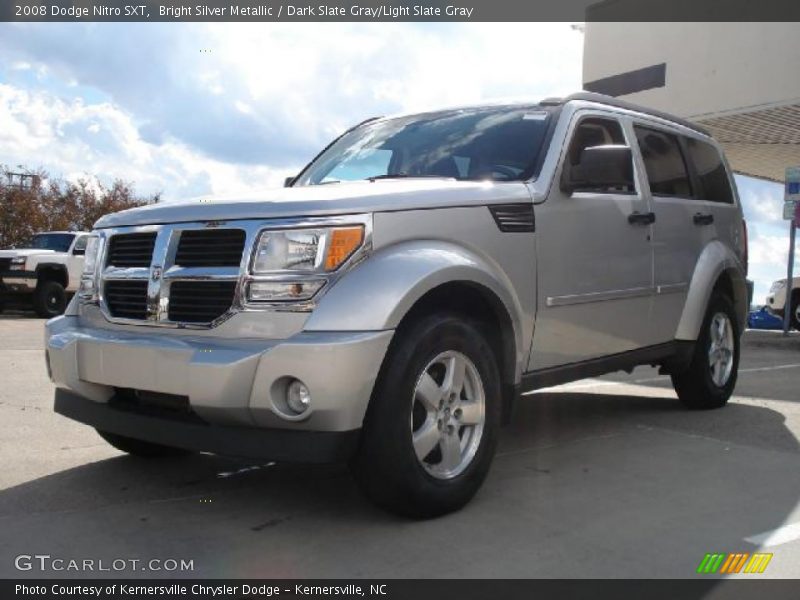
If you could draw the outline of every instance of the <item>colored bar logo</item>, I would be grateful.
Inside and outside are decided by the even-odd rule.
[[[748,553],[707,553],[702,560],[698,567],[696,572],[700,574],[737,574],[741,572],[748,574],[758,574],[763,573],[766,569],[773,556],[773,553],[753,553],[752,555]]]

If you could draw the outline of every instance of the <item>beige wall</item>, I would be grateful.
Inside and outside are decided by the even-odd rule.
[[[732,111],[737,112],[767,105],[797,104],[800,100],[800,25],[793,23],[586,23],[583,80],[587,82],[660,63],[666,63],[666,87],[623,96],[628,100],[664,110],[685,117],[710,116]]]

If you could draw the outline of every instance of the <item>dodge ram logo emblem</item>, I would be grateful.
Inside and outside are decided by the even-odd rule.
[[[162,273],[162,267],[160,266],[154,266],[151,270],[151,280],[154,282],[158,281],[161,277]]]

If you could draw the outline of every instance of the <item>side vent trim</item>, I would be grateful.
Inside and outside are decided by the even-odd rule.
[[[519,203],[517,204],[493,205],[488,207],[500,231],[509,233],[526,232],[535,232],[535,221],[533,203]]]

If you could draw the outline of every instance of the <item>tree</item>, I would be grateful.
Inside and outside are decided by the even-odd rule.
[[[133,185],[117,178],[110,187],[85,179],[72,182],[49,178],[45,170],[25,171],[25,175],[35,175],[24,179],[26,185],[14,184],[7,168],[0,164],[0,249],[22,245],[37,232],[59,230],[91,230],[95,222],[104,215],[135,207],[158,202],[160,194],[144,197],[136,195]]]

